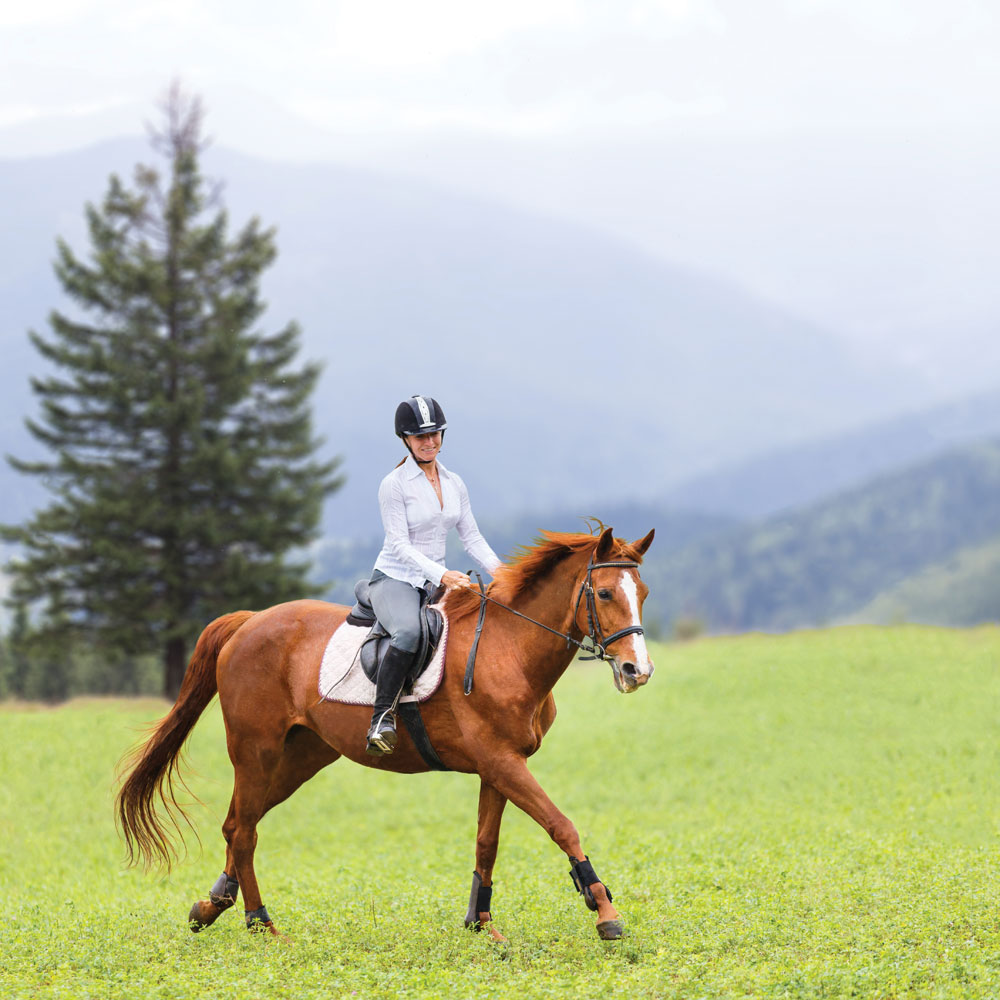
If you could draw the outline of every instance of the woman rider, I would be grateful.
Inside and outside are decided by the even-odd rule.
[[[444,566],[447,532],[456,526],[465,551],[490,575],[501,562],[483,538],[471,510],[467,489],[461,478],[437,461],[447,423],[439,404],[429,396],[414,396],[400,403],[395,413],[395,431],[411,454],[381,481],[378,497],[386,537],[370,582],[370,602],[379,621],[392,638],[378,672],[373,717],[365,752],[377,756],[391,754],[397,745],[395,707],[420,642],[420,609],[422,595],[441,585],[450,588],[472,586],[468,576]]]

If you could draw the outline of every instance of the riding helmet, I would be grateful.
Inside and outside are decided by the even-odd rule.
[[[399,437],[445,431],[447,424],[444,413],[437,401],[431,397],[415,395],[400,403],[395,412],[395,433]]]

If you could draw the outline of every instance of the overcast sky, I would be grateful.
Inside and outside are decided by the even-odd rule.
[[[406,172],[594,225],[673,261],[715,271],[851,338],[909,353],[932,373],[951,363],[981,370],[983,344],[995,343],[1000,307],[994,178],[1000,143],[1000,4],[975,0],[288,0],[36,0],[0,5],[0,156],[36,155],[87,144],[114,135],[139,132],[173,77],[204,97],[215,143],[263,156],[346,161]],[[738,141],[747,160],[722,177],[719,158],[684,157],[701,142]]]
[[[612,134],[648,129],[708,129],[729,132],[823,126],[961,125],[994,127],[1000,98],[1000,52],[997,5],[977,0],[510,0],[482,3],[458,0],[289,0],[280,4],[234,0],[36,0],[0,6],[4,58],[0,72],[0,126],[148,105],[175,74],[206,96],[212,106],[257,96],[328,130],[368,133],[432,130],[450,125],[511,135]],[[222,142],[267,149],[268,135],[239,135],[219,116],[214,124]]]

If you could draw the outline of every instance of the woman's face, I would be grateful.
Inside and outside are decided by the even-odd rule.
[[[440,430],[431,433],[412,435],[408,435],[408,442],[416,459],[420,462],[430,462],[435,459],[441,447],[442,436]]]

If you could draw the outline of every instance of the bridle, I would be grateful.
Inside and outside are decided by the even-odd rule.
[[[643,635],[644,631],[641,625],[633,625],[619,630],[606,637],[599,620],[592,582],[592,571],[601,568],[638,568],[638,562],[624,560],[595,563],[588,563],[587,574],[578,593],[574,611],[574,623],[578,615],[581,600],[585,595],[588,623],[588,634],[581,643],[575,643],[591,655],[580,657],[585,660],[594,659],[605,660],[607,648],[614,642],[629,635],[636,634]],[[568,637],[567,649],[570,642],[576,642]]]
[[[639,563],[630,559],[601,562],[588,562],[586,576],[582,582],[575,601],[573,623],[577,622],[581,601],[586,597],[587,622],[588,626],[587,633],[582,640],[577,640],[568,633],[562,632],[532,618],[488,596],[480,574],[471,570],[468,575],[476,577],[481,605],[473,642],[470,649],[466,670],[464,690],[466,695],[471,694],[476,653],[484,622],[486,603],[491,603],[553,634],[565,639],[567,650],[572,644],[588,655],[580,656],[582,660],[608,660],[607,648],[613,643],[629,635],[645,633],[641,625],[633,625],[620,629],[609,635],[605,634],[599,620],[592,581],[593,570],[605,568],[638,568]],[[612,659],[612,664],[618,674],[617,664]]]

